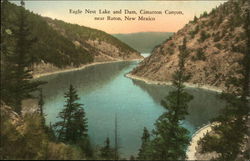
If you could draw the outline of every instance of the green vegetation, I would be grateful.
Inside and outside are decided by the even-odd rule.
[[[150,148],[150,143],[151,145],[150,138],[150,134],[146,127],[144,127],[143,136],[142,134],[141,141],[142,141],[141,148],[140,147],[137,159],[140,160],[146,160],[152,157],[152,152]]]
[[[166,99],[162,101],[162,106],[167,109],[167,112],[163,113],[158,119],[155,124],[155,130],[153,130],[153,138],[154,139],[150,140],[148,131],[145,128],[142,139],[142,145],[140,149],[139,155],[139,159],[150,160],[184,160],[186,157],[186,149],[189,144],[190,139],[188,135],[189,134],[188,130],[182,127],[181,124],[185,117],[188,113],[188,104],[194,97],[186,92],[185,92],[183,83],[188,80],[190,76],[185,70],[185,61],[188,54],[186,47],[186,39],[183,40],[183,45],[179,47],[180,54],[179,55],[179,63],[178,70],[174,73],[173,78],[173,86],[177,89],[170,92]]]
[[[18,7],[4,0],[1,4],[3,9],[1,11],[2,18],[1,25],[1,84],[5,85],[1,87],[1,120],[0,124],[1,128],[0,137],[1,142],[0,151],[0,159],[14,159],[18,160],[25,159],[39,159],[43,160],[52,159],[89,159],[98,158],[110,160],[113,159],[119,159],[117,141],[117,119],[115,133],[116,137],[115,142],[115,148],[111,148],[109,138],[106,139],[105,144],[100,150],[93,151],[88,134],[86,115],[82,104],[78,104],[79,98],[77,92],[71,84],[69,89],[65,94],[65,108],[58,114],[59,120],[53,127],[46,125],[43,109],[44,103],[44,98],[42,90],[39,90],[39,111],[32,114],[21,115],[22,108],[21,103],[25,98],[33,98],[32,92],[38,91],[39,87],[43,82],[31,81],[32,77],[32,65],[42,61],[54,64],[55,66],[62,67],[69,65],[77,66],[89,62],[94,61],[92,55],[86,50],[80,46],[76,46],[71,42],[78,41],[85,45],[94,52],[94,49],[85,42],[85,40],[91,40],[104,41],[113,44],[126,53],[134,51],[125,44],[103,32],[80,26],[68,24],[62,21],[56,20],[46,19],[27,11],[22,7]],[[138,155],[137,160],[182,160],[186,159],[186,150],[190,140],[188,130],[181,126],[184,119],[188,112],[188,103],[194,98],[190,94],[186,92],[184,84],[190,77],[185,68],[185,64],[188,53],[186,45],[186,39],[184,39],[182,45],[178,47],[180,52],[179,57],[178,69],[173,76],[173,86],[176,88],[168,94],[162,102],[162,106],[167,110],[157,119],[152,135],[145,127],[141,139],[142,143]],[[202,145],[202,153],[211,152],[216,152],[220,154],[216,160],[235,160],[239,154],[244,154],[248,160],[250,155],[246,152],[241,152],[244,143],[244,139],[247,134],[247,123],[249,115],[249,100],[246,99],[249,95],[250,69],[250,40],[248,36],[244,47],[232,45],[232,51],[244,53],[244,58],[239,63],[243,65],[243,68],[238,70],[239,77],[229,77],[226,83],[227,90],[221,94],[221,98],[227,101],[226,107],[217,118],[213,120],[218,122],[217,126],[213,127],[213,133],[208,134],[198,143]],[[238,20],[234,17],[229,21],[230,25],[239,26],[244,19],[245,23],[244,27],[245,31],[245,35],[240,36],[250,35],[249,11],[247,11],[246,17],[242,17]],[[206,58],[202,48],[199,48],[196,55],[191,59],[205,61]],[[200,42],[204,42],[209,36],[205,31],[201,31],[200,36]],[[227,30],[222,30],[222,36],[215,34],[219,37],[214,37],[215,43],[224,37]],[[199,32],[198,24],[193,32],[188,33],[193,37]],[[223,21],[221,14],[219,18],[214,20],[219,24]],[[222,51],[223,48],[219,42],[215,46]],[[229,13],[229,9],[225,7],[220,7],[227,13]],[[236,86],[238,90],[234,91],[230,90],[232,86]],[[53,29],[48,23],[55,25],[58,29]],[[173,51],[173,42],[169,51],[170,55]],[[5,103],[13,108],[14,112],[5,105]],[[209,15],[205,12],[201,17],[206,17]],[[65,37],[61,35],[62,29],[65,33]],[[214,10],[210,13],[216,15],[216,11]],[[240,9],[236,5],[233,10]],[[198,19],[194,17],[194,23]],[[131,160],[136,159],[132,155]]]
[[[239,154],[243,154],[246,159],[249,159],[249,155],[246,155],[250,152],[245,151],[241,152],[245,141],[244,139],[247,134],[247,125],[249,114],[250,107],[249,106],[249,100],[246,100],[249,95],[250,69],[250,40],[248,37],[246,42],[245,47],[244,57],[241,62],[243,64],[243,68],[238,71],[243,77],[229,77],[226,83],[227,90],[222,93],[221,96],[222,99],[226,100],[227,104],[225,108],[221,112],[221,113],[214,121],[218,121],[218,125],[212,128],[214,133],[208,134],[198,143],[202,145],[202,153],[211,152],[218,152],[219,156],[216,160],[223,160],[233,161],[237,158]],[[245,14],[245,23],[244,27],[246,36],[250,34],[250,14],[248,9]],[[234,91],[230,90],[231,86],[236,86],[238,90]],[[227,146],[221,146],[225,144]]]
[[[32,22],[30,22],[30,16],[35,16],[24,10],[24,2],[21,0],[21,7],[17,7],[6,1],[1,2],[2,8],[1,13],[4,17],[1,22],[1,50],[1,77],[1,82],[4,86],[1,89],[1,127],[0,140],[1,138],[0,155],[1,159],[75,159],[83,158],[81,150],[77,147],[60,143],[55,143],[55,136],[52,127],[47,127],[45,124],[45,120],[43,112],[43,106],[44,104],[42,91],[40,91],[39,102],[39,112],[37,113],[22,115],[22,107],[21,102],[25,99],[30,98],[34,98],[33,92],[38,90],[38,88],[43,82],[32,80],[32,65],[35,61],[34,51],[33,47],[36,46],[40,39],[38,39],[36,34],[32,33]],[[7,105],[11,106],[16,113],[9,111],[4,111],[3,105],[7,110]],[[59,148],[59,152],[55,150]]]
[[[215,43],[215,47],[220,50],[222,49],[222,45],[219,43],[217,43],[216,45]]]
[[[129,52],[136,52],[136,50],[135,50],[126,44],[114,37],[104,32],[99,30],[86,27],[75,24],[70,24],[60,20],[52,20],[48,18],[45,20],[59,28],[55,30],[59,30],[59,32],[64,32],[66,37],[70,40],[73,41],[78,41],[85,45],[89,47],[89,45],[85,43],[85,41],[90,40],[96,40],[100,42],[103,41],[107,43],[111,44],[115,46],[121,51],[126,53],[129,54]]]
[[[34,159],[44,160],[51,159],[76,159],[83,158],[81,151],[76,147],[69,145],[65,145],[67,144],[53,142],[48,135],[45,130],[42,123],[42,119],[39,113],[25,115],[23,118],[16,119],[17,122],[15,124],[11,118],[12,116],[7,112],[1,109],[1,129],[0,138],[1,142],[0,151],[0,158],[3,159],[17,160],[24,159],[29,159],[27,160]],[[22,124],[18,125],[19,122],[22,122]],[[1,106],[5,106],[5,105],[1,103]]]
[[[13,46],[14,41],[8,40],[12,37],[15,38],[15,34],[18,28],[16,22],[19,21],[19,11],[22,10],[26,16],[27,24],[28,29],[29,27],[30,37],[28,38],[33,38],[33,43],[29,50],[30,50],[29,54],[27,55],[31,64],[44,62],[46,63],[50,63],[60,68],[67,66],[78,66],[87,63],[92,62],[95,54],[99,52],[98,49],[88,44],[86,41],[91,40],[102,41],[109,44],[116,46],[121,52],[124,52],[125,56],[132,52],[137,52],[127,45],[116,38],[102,31],[74,24],[70,24],[59,20],[53,20],[49,18],[42,17],[16,5],[8,2],[7,0],[3,1],[5,2],[1,2],[3,10],[1,10],[1,14],[5,15],[2,23],[5,27],[5,36],[1,36],[1,38],[6,39],[7,46]],[[73,43],[77,41],[81,44],[80,45],[76,45]],[[8,33],[12,35],[8,36]]]
[[[82,109],[82,104],[75,102],[79,100],[79,98],[76,92],[76,91],[72,85],[70,85],[69,90],[65,94],[66,103],[64,107],[65,107],[59,114],[58,118],[60,118],[60,122],[59,120],[55,125],[56,132],[57,136],[57,140],[63,142],[72,144],[76,144],[82,141],[87,135],[87,121],[85,117],[85,113],[83,107]]]
[[[43,17],[40,16],[28,11],[23,8],[10,3],[6,1],[2,2],[3,11],[2,11],[5,16],[4,22],[5,28],[12,33],[17,33],[18,27],[16,22],[20,21],[20,13],[19,15],[20,10],[25,14],[27,27],[29,28],[30,36],[31,38],[35,38],[32,45],[28,56],[29,56],[31,63],[39,63],[43,61],[46,63],[51,63],[58,67],[63,67],[67,65],[73,65],[77,66],[85,63],[93,61],[93,56],[89,53],[83,48],[79,47],[75,47],[75,45],[69,40],[56,31],[51,27],[48,24]],[[9,42],[7,46],[12,46],[13,42]],[[3,37],[6,39],[11,37]],[[15,35],[12,36],[15,38]]]
[[[191,38],[195,38],[194,37],[199,31],[199,25],[196,25],[195,29],[194,30],[189,32],[189,33],[191,37]]]
[[[110,142],[109,138],[106,138],[105,142],[105,146],[101,148],[100,152],[101,152],[100,156],[102,159],[109,160],[113,160],[115,157],[115,149],[110,146]]]
[[[197,41],[202,42],[203,42],[208,38],[210,37],[210,34],[205,32],[203,29],[200,34],[200,39]]]
[[[9,117],[11,117],[10,116],[6,114],[1,109],[1,132],[0,136],[1,141],[0,154],[1,159],[44,159],[46,155],[48,140],[46,135],[44,132],[43,128],[41,126],[41,119],[39,115],[27,116],[24,117],[24,122],[25,126],[21,132],[17,128],[11,121]],[[3,104],[0,105],[3,106]],[[21,128],[20,126],[19,129]]]
[[[214,42],[217,42],[221,40],[220,34],[218,33],[216,34],[214,34],[213,37]]]
[[[196,23],[198,19],[195,15],[194,18],[193,22]]]
[[[54,124],[54,128],[56,136],[57,141],[76,146],[82,149],[80,150],[85,153],[85,156],[90,157],[92,156],[92,151],[90,142],[88,137],[87,130],[88,132],[87,125],[87,121],[84,110],[82,106],[83,105],[76,102],[80,99],[78,98],[77,92],[74,87],[70,85],[68,92],[65,93],[65,97],[66,101],[65,108],[59,113],[58,118],[60,118],[60,120]]]
[[[192,56],[191,59],[193,61],[199,61],[197,60],[205,61],[206,60],[205,53],[204,53],[202,48],[198,48],[196,52],[196,55]]]
[[[74,144],[81,142],[87,135],[87,120],[85,117],[85,113],[83,107],[82,109],[82,104],[75,102],[79,100],[79,98],[76,92],[76,91],[72,85],[70,85],[68,92],[65,93],[65,97],[66,101],[65,107],[59,114],[58,118],[62,119],[55,124],[55,125],[57,137],[57,140],[62,142]]]
[[[200,17],[202,18],[203,17],[207,17],[208,15],[209,14],[205,11],[204,10],[203,15],[202,13]]]
[[[153,133],[155,137],[153,141],[154,157],[155,159],[166,160],[177,160],[181,159],[181,160],[185,159],[186,155],[186,149],[189,143],[188,130],[181,126],[181,120],[182,122],[187,114],[187,110],[188,106],[187,103],[191,101],[193,97],[191,95],[184,91],[184,87],[183,83],[189,79],[190,75],[185,72],[185,61],[188,54],[186,47],[186,39],[183,40],[183,45],[179,47],[180,52],[179,57],[179,63],[178,70],[174,73],[173,78],[173,86],[177,89],[171,92],[170,92],[166,99],[162,101],[162,104],[168,111],[161,115],[155,124],[156,128]]]
[[[31,98],[33,97],[30,93],[35,91],[39,88],[37,87],[42,84],[42,82],[34,81],[30,81],[32,77],[31,73],[32,71],[30,67],[32,62],[30,55],[32,51],[30,49],[34,42],[34,38],[30,32],[30,30],[26,12],[25,12],[23,7],[21,7],[15,12],[18,12],[18,18],[16,21],[16,29],[11,31],[8,24],[7,17],[4,18],[1,25],[2,26],[1,35],[3,39],[1,39],[1,44],[3,44],[3,50],[1,50],[1,58],[2,56],[1,65],[1,83],[5,85],[1,89],[1,98],[6,104],[11,105],[18,114],[21,114],[22,109],[21,104],[22,99]],[[9,3],[5,1],[2,2],[4,7]],[[3,12],[4,16],[7,14]]]

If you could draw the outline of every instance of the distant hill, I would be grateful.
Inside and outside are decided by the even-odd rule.
[[[165,39],[169,37],[174,33],[168,32],[139,32],[139,33],[121,34],[114,34],[112,35],[124,42],[133,48],[142,53],[151,53],[151,52],[154,48],[156,46],[162,43]]]

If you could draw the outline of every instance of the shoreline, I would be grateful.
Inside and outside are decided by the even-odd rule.
[[[172,82],[168,81],[156,81],[150,80],[146,78],[141,77],[133,75],[129,73],[125,74],[125,76],[131,79],[142,81],[148,84],[163,85],[172,85]],[[217,87],[205,85],[201,85],[189,83],[184,83],[185,86],[189,88],[198,88],[212,91],[220,93],[223,91]]]
[[[187,159],[188,160],[197,160],[196,155],[197,149],[196,149],[198,146],[198,141],[205,136],[205,134],[212,131],[212,127],[219,124],[217,123],[219,122],[213,122],[215,123],[210,123],[204,126],[199,129],[192,135],[192,140],[191,138],[190,145],[189,145],[186,153]]]
[[[120,62],[126,62],[139,61],[143,59],[133,59],[131,60],[119,60],[109,61],[99,62],[95,62],[87,64],[85,64],[79,67],[74,67],[66,69],[64,69],[56,71],[43,73],[39,74],[35,74],[33,75],[33,79],[37,79],[42,77],[51,75],[55,74],[64,73],[68,72],[81,70],[91,66],[102,64],[106,64]]]

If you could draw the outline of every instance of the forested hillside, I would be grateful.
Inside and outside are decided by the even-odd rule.
[[[92,54],[94,54],[95,61],[101,61],[105,59],[111,59],[109,60],[116,59],[127,59],[140,58],[139,54],[138,52],[116,38],[102,31],[78,25],[79,24],[71,24],[64,22],[60,20],[53,20],[49,18],[45,18],[49,25],[50,26],[55,30],[74,43],[76,46],[81,47],[85,49]]]
[[[25,15],[27,18],[27,25],[31,34],[31,38],[33,41],[32,49],[29,53],[33,63],[39,63],[42,61],[46,63],[51,63],[58,67],[63,67],[67,65],[73,65],[77,66],[81,64],[93,61],[93,57],[88,51],[83,48],[78,48],[69,40],[51,28],[44,19],[44,18],[36,14],[35,14],[8,2],[2,5],[2,15],[3,19],[2,22],[6,29],[10,30],[12,37],[17,31],[17,21],[19,12],[19,8],[25,10]]]
[[[133,49],[124,43],[120,41],[112,36],[102,31],[81,26],[67,23],[59,20],[54,20],[40,16],[23,8],[25,10],[25,14],[27,18],[27,24],[30,30],[31,35],[31,39],[33,39],[32,49],[30,53],[31,58],[33,63],[48,63],[52,64],[57,67],[61,68],[67,66],[78,66],[90,62],[97,61],[101,61],[121,59],[121,60],[126,59],[140,58],[139,54]],[[4,20],[2,24],[6,26],[6,29],[12,33],[17,32],[17,23],[18,15],[20,7],[12,3],[6,2],[2,7],[2,16]]]

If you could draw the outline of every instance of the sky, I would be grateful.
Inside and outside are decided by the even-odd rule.
[[[43,16],[59,19],[67,22],[81,25],[101,30],[111,34],[122,33],[149,32],[176,32],[180,29],[187,23],[192,20],[195,15],[198,16],[205,11],[210,12],[214,8],[225,2],[225,1],[158,1],[78,1],[67,1],[26,1],[25,4],[26,9]],[[125,21],[124,16],[135,17],[138,19],[138,16],[148,17],[149,16],[155,18],[155,21]],[[155,11],[162,11],[163,14],[139,14],[140,10]],[[172,11],[180,11],[184,14],[175,15],[169,14],[165,14],[165,10]],[[120,17],[124,20],[120,21],[115,21],[107,20],[107,16],[114,17]],[[110,10],[111,14],[99,14],[99,10],[106,10]],[[96,10],[96,14],[86,14],[85,11],[87,9],[92,10]],[[80,14],[76,14],[70,13],[70,9],[73,10],[80,10],[83,12]],[[125,14],[124,9],[137,12],[137,14]],[[114,11],[122,9],[122,14],[113,14],[113,10]],[[104,17],[105,20],[94,20],[95,17]],[[19,4],[16,0],[14,3]]]

